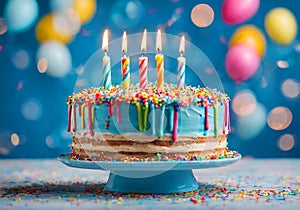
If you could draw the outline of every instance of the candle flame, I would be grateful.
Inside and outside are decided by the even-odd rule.
[[[108,31],[107,28],[104,32],[102,42],[102,50],[104,51],[108,51]]]
[[[186,37],[182,36],[179,48],[179,53],[182,53],[180,54],[184,53],[185,49],[185,38]]]
[[[122,39],[122,52],[126,53],[127,51],[127,40],[126,31],[124,31]]]
[[[146,51],[146,49],[147,39],[146,41],[147,30],[145,29],[143,34],[141,46],[141,51]]]
[[[161,31],[159,30],[157,31],[156,44],[156,50],[159,52],[163,51],[162,50],[162,46],[161,35]]]

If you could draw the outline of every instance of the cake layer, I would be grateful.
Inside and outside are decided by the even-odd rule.
[[[86,133],[77,136],[73,136],[72,148],[75,153],[79,155],[83,155],[94,156],[96,157],[105,155],[106,157],[115,158],[118,156],[126,154],[131,155],[136,155],[140,154],[144,157],[151,157],[157,155],[157,153],[174,158],[175,156],[182,155],[196,155],[205,154],[218,151],[223,151],[227,145],[227,135],[222,135],[218,137],[199,137],[195,138],[187,136],[183,136],[175,142],[173,140],[171,135],[164,135],[161,139],[147,142],[143,141],[133,141],[129,140],[126,136],[121,135],[105,134],[97,135],[93,137]]]

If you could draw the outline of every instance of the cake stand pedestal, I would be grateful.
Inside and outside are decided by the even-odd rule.
[[[231,164],[241,159],[240,153],[238,156],[231,158],[209,160],[191,161],[166,161],[144,162],[126,162],[116,161],[112,162],[100,161],[95,161],[73,160],[68,158],[68,155],[62,155],[57,159],[69,167],[102,170],[106,170],[110,171],[109,178],[104,190],[109,191],[123,193],[151,193],[158,194],[177,193],[181,193],[196,190],[198,189],[198,184],[193,174],[192,169],[197,169],[219,167]]]

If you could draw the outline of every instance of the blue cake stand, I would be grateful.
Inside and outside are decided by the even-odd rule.
[[[229,165],[241,159],[240,153],[237,157],[230,158],[195,161],[166,161],[144,162],[125,162],[117,161],[113,162],[99,161],[95,161],[73,160],[68,158],[68,155],[62,155],[58,157],[58,160],[70,167],[79,168],[101,170],[105,170],[110,171],[109,178],[105,187],[104,190],[107,191],[123,193],[151,193],[158,194],[177,193],[181,193],[196,190],[198,189],[198,184],[194,176],[192,169],[198,169],[218,167]]]

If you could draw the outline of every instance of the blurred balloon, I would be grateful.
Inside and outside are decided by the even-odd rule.
[[[258,68],[260,64],[260,59],[258,55],[254,49],[244,44],[240,44],[232,47],[227,53],[225,60],[225,65],[227,72],[227,73],[231,79],[238,83],[239,83],[248,79],[254,75]]]
[[[294,41],[295,38],[297,34],[297,22],[295,17],[291,11],[286,8],[279,7],[274,9],[273,9],[266,15],[265,20],[265,28],[270,38],[279,44],[285,45],[289,44]]]
[[[52,40],[55,40],[64,43],[69,43],[73,38],[72,33],[63,33],[63,31],[59,31],[56,27],[55,29],[55,13],[50,13],[41,18],[36,27],[36,37],[39,42],[42,43]]]
[[[266,124],[266,110],[264,106],[262,104],[258,103],[254,111],[250,114],[246,116],[242,116],[238,117],[235,132],[236,135],[245,140],[248,140],[253,138],[259,134],[264,128]]]
[[[210,26],[214,19],[214,12],[212,8],[207,4],[199,4],[195,6],[194,7],[191,12],[191,19],[194,24],[199,27],[205,27]]]
[[[38,64],[41,59],[48,61],[47,62],[46,69],[46,73],[54,77],[63,77],[71,70],[72,64],[72,60],[70,52],[68,48],[64,45],[56,41],[50,41],[43,44],[38,48],[37,55],[37,60]]]
[[[83,24],[89,21],[95,14],[97,7],[97,5],[96,0],[74,0],[74,4],[73,7],[78,13],[80,17],[80,22]]]
[[[50,8],[54,11],[57,11],[65,9],[72,8],[74,4],[74,0],[50,0],[49,4]]]
[[[255,49],[259,56],[262,57],[265,53],[266,45],[266,41],[264,36],[261,30],[255,26],[253,25],[246,25],[242,26],[235,31],[230,40],[229,47],[230,48],[236,45],[240,44],[244,44],[249,46]]]
[[[17,32],[21,32],[25,31],[31,27],[37,19],[39,11],[38,3],[34,0],[8,0],[5,5],[4,10],[4,17],[6,20],[7,26],[9,31]]]
[[[260,0],[224,0],[222,6],[222,16],[223,20],[225,23],[234,25],[235,24],[241,23],[249,19],[254,16],[258,9],[260,4]]]
[[[112,11],[111,18],[113,22],[117,27],[121,29],[125,29],[131,27],[132,27],[139,23],[144,15],[145,11],[143,5],[140,1],[136,0],[126,1],[120,0],[115,2],[111,11]]]

